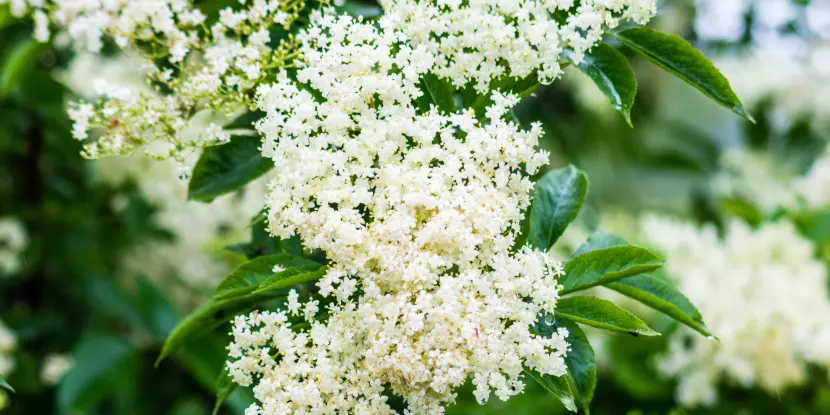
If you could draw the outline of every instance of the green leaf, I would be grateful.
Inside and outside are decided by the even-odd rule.
[[[9,392],[13,394],[16,393],[13,387],[1,376],[0,377],[0,389],[4,389]]]
[[[575,296],[559,299],[554,313],[557,319],[562,318],[583,324],[602,329],[638,335],[653,336],[660,335],[645,324],[641,319],[610,301],[590,296]]]
[[[592,234],[585,243],[582,244],[572,256],[573,257],[577,256],[583,253],[612,247],[628,245],[628,242],[624,239],[616,235],[599,231]]]
[[[73,354],[75,363],[58,386],[57,395],[57,403],[60,413],[76,411],[80,413],[108,394],[115,387],[111,379],[135,353],[134,346],[121,339],[109,337],[94,336],[84,339]]]
[[[212,300],[207,304],[199,308],[180,322],[167,338],[160,354],[156,361],[156,365],[188,342],[213,330],[237,315],[251,309],[264,300],[284,296],[283,292],[273,294],[247,294],[228,298]]]
[[[243,294],[254,292],[264,280],[275,275],[273,271],[274,266],[279,266],[283,268],[304,267],[315,267],[314,270],[322,266],[322,265],[314,261],[286,253],[273,254],[256,258],[240,265],[221,281],[217,287],[214,294],[214,299],[221,299],[236,296]]]
[[[44,47],[45,46],[30,38],[23,38],[15,44],[4,58],[0,70],[0,98],[6,98],[12,90],[35,66]]]
[[[440,110],[446,114],[453,114],[455,111],[455,96],[454,98],[455,88],[448,80],[440,78],[433,74],[429,73],[423,76],[422,81],[429,95],[431,101]]]
[[[577,399],[586,414],[590,414],[590,404],[593,398],[597,380],[597,369],[595,355],[594,351],[584,331],[577,324],[564,320],[556,322],[556,326],[566,328],[569,332],[567,339],[570,348],[565,359],[568,370],[568,374],[575,389],[578,393]]]
[[[319,265],[315,267],[308,266],[292,268],[274,275],[263,282],[255,293],[262,293],[286,288],[291,286],[308,282],[314,281],[322,277],[327,271],[327,267]]]
[[[702,53],[681,37],[664,33],[646,27],[639,27],[621,31],[614,34],[622,43],[641,54],[654,63],[671,72],[686,82],[699,90],[719,104],[731,110],[737,114],[753,122],[755,121],[746,111],[741,102],[732,89],[728,81],[724,76]]]
[[[565,231],[569,223],[575,219],[579,212],[587,194],[588,182],[584,173],[573,166],[551,171],[544,175],[534,186],[532,208],[530,212],[530,233],[528,239],[531,245],[544,251],[549,249]]]
[[[623,279],[607,285],[609,288],[659,311],[706,336],[713,336],[705,325],[702,316],[692,303],[669,283],[653,275],[646,274]]]
[[[218,415],[220,408],[225,401],[237,388],[237,384],[233,382],[226,368],[223,368],[217,380],[216,387],[216,399],[212,413],[212,415]]]
[[[190,200],[209,202],[220,196],[240,189],[250,182],[265,174],[274,167],[273,161],[262,156],[259,149],[260,145],[260,140],[258,136],[241,136],[233,136],[231,141],[226,144],[206,148],[199,159],[195,167],[188,188],[188,196]]]
[[[543,375],[537,372],[530,370],[525,370],[525,372],[545,389],[559,399],[566,409],[572,412],[577,412],[577,407],[575,401],[575,386],[571,384],[568,374],[558,377],[547,375]]]
[[[591,78],[600,90],[611,102],[612,106],[624,116],[628,124],[632,126],[630,113],[633,106],[637,90],[637,81],[628,59],[613,47],[604,43],[599,43],[593,47],[577,67],[585,74]]]
[[[564,288],[559,294],[565,294],[585,289],[599,285],[604,285],[625,278],[659,269],[663,264],[662,260],[651,252],[643,248],[627,245],[625,246],[614,246],[581,253],[568,260],[564,265],[565,275],[560,281]]]

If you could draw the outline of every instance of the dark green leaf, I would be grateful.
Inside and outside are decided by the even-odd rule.
[[[562,318],[602,329],[638,335],[655,336],[660,334],[651,329],[639,318],[610,301],[590,296],[574,296],[560,299],[557,303],[555,314],[557,319]]]
[[[568,370],[568,374],[575,389],[578,393],[577,400],[586,414],[590,414],[590,404],[592,400],[597,381],[597,370],[594,350],[584,332],[578,325],[564,319],[561,321],[557,321],[556,326],[566,328],[569,333],[567,338],[567,342],[570,348],[565,359]]]
[[[430,73],[423,76],[422,81],[428,93],[432,103],[445,114],[453,114],[455,111],[455,99],[454,95],[455,91],[454,87],[448,80],[440,78]]]
[[[15,393],[15,391],[13,387],[1,376],[0,377],[0,389],[4,389],[9,392],[13,394]]]
[[[273,271],[274,266],[279,266],[285,269],[290,269],[296,267],[313,267],[318,268],[322,265],[314,261],[286,253],[280,253],[273,255],[261,256],[240,265],[221,281],[217,287],[214,294],[214,299],[221,299],[248,293],[255,291],[263,281],[275,275]]]
[[[575,386],[571,384],[568,374],[558,377],[547,375],[543,375],[537,372],[530,370],[525,370],[525,373],[531,377],[545,389],[559,399],[566,409],[573,412],[577,412],[577,408],[575,400]]]
[[[291,286],[308,282],[314,281],[322,277],[327,271],[327,267],[317,265],[316,267],[312,266],[304,266],[288,269],[269,278],[262,283],[255,293],[260,293],[283,289]]]
[[[640,275],[623,279],[607,285],[607,287],[653,308],[684,324],[706,336],[713,336],[705,325],[699,312],[692,303],[669,283],[653,275]]]
[[[189,315],[178,324],[168,337],[156,362],[157,366],[165,358],[169,356],[184,344],[213,330],[240,313],[250,310],[258,304],[268,299],[286,295],[283,292],[273,294],[248,294],[222,299],[212,300]]]
[[[62,414],[74,410],[81,412],[96,401],[106,395],[113,385],[110,378],[132,357],[134,350],[133,346],[121,339],[97,336],[84,339],[74,353],[74,365],[59,384],[57,392],[57,404]]]
[[[702,53],[681,37],[664,33],[646,27],[639,27],[621,31],[615,34],[619,40],[651,61],[676,75],[681,79],[698,89],[718,103],[750,121],[754,122],[732,89],[728,81],[722,74]]]
[[[216,399],[212,414],[213,415],[218,415],[220,409],[225,400],[237,389],[237,384],[233,382],[226,368],[223,368],[217,380],[216,387]]]
[[[663,266],[663,261],[653,253],[643,248],[627,245],[625,246],[615,246],[582,253],[571,258],[564,265],[565,275],[560,281],[564,288],[561,294],[565,294],[616,281],[620,279],[656,270]]]
[[[599,43],[593,47],[577,67],[592,79],[603,94],[610,100],[612,105],[617,111],[621,112],[630,126],[632,125],[630,112],[633,106],[637,90],[637,80],[627,58],[613,47],[604,43]]]
[[[43,49],[43,45],[30,38],[23,38],[16,43],[4,58],[0,68],[0,98],[4,98],[8,96],[11,91],[35,66]]]
[[[274,165],[272,160],[262,157],[259,149],[260,145],[260,140],[258,136],[245,136],[241,135],[232,137],[230,143],[206,148],[199,159],[195,167],[188,188],[188,199],[209,202],[217,197],[240,189],[250,182],[267,173]]]
[[[569,223],[575,219],[579,212],[587,194],[588,182],[585,174],[573,166],[548,172],[534,185],[532,208],[530,212],[530,233],[528,239],[531,245],[546,252],[552,246],[565,231]]]
[[[628,245],[628,242],[616,235],[599,231],[592,234],[586,242],[582,244],[572,256],[574,257],[586,252],[618,246]]]

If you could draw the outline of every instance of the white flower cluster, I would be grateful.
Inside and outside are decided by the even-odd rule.
[[[10,276],[19,272],[23,264],[21,257],[28,244],[28,236],[26,230],[20,221],[11,217],[0,218],[0,276]]]
[[[715,193],[723,197],[738,198],[755,205],[764,216],[770,216],[780,209],[793,208],[798,205],[799,193],[793,184],[796,174],[788,164],[765,153],[750,151],[742,148],[726,149],[719,162],[720,168],[712,181],[712,186]]]
[[[566,58],[575,63],[580,63],[588,51],[601,40],[605,30],[616,27],[625,19],[645,24],[656,11],[656,0],[553,0],[547,1],[525,0],[486,0],[465,2],[460,0],[381,0],[385,13],[380,22],[381,27],[402,31],[417,47],[424,47],[437,57],[432,70],[436,75],[451,79],[456,86],[463,87],[472,79],[478,92],[486,92],[491,81],[505,75],[523,78],[536,72],[540,82],[547,85],[561,75],[561,64]]]
[[[12,330],[11,330],[0,321],[0,377],[6,377],[10,375],[15,368],[16,362],[13,353],[17,345],[17,338]]]
[[[764,225],[755,231],[739,221],[730,221],[721,239],[713,227],[698,228],[693,225],[655,216],[646,216],[641,223],[643,237],[667,256],[666,271],[678,282],[678,287],[699,309],[708,327],[720,340],[706,339],[683,327],[671,336],[669,350],[657,361],[661,373],[678,378],[677,400],[688,406],[713,404],[717,399],[717,388],[721,381],[729,381],[744,387],[758,386],[773,394],[804,381],[808,363],[830,366],[830,353],[826,341],[830,328],[830,300],[827,288],[827,272],[824,264],[814,258],[814,246],[800,235],[791,223],[784,221]]]
[[[91,158],[117,154],[126,154],[143,147],[149,156],[159,159],[172,158],[181,163],[200,148],[226,142],[231,135],[217,126],[211,126],[194,135],[185,132],[189,120],[202,111],[229,114],[251,106],[254,87],[265,80],[274,69],[288,67],[297,57],[295,40],[290,36],[272,42],[270,31],[278,25],[288,29],[305,5],[305,0],[262,0],[242,1],[244,8],[238,10],[228,7],[220,12],[218,21],[207,28],[204,15],[187,0],[55,0],[46,2],[41,0],[12,0],[12,10],[17,16],[33,10],[36,22],[50,22],[69,35],[76,44],[91,52],[99,52],[105,36],[111,38],[128,53],[137,51],[145,60],[145,83],[154,86],[152,90],[130,88],[102,80],[96,83],[96,95],[102,98],[91,103],[78,102],[70,110],[74,138],[85,141],[92,135],[98,138],[85,145],[84,155]],[[46,30],[38,26],[36,34]]]
[[[725,49],[725,54],[712,56],[716,63],[732,82],[736,91],[748,105],[753,106],[768,98],[774,98],[775,115],[787,121],[799,117],[811,117],[821,128],[830,125],[830,114],[826,110],[830,105],[827,99],[830,94],[830,23],[830,3],[825,1],[773,0],[695,0],[697,15],[695,23],[696,34],[703,42],[739,42],[749,33],[750,43],[740,54],[731,49]],[[747,17],[753,15],[752,26],[746,27]]]
[[[547,153],[535,149],[541,128],[536,124],[528,133],[502,119],[517,98],[495,92],[484,122],[479,122],[470,111],[445,116],[434,109],[422,114],[416,108],[420,76],[433,67],[434,59],[426,46],[411,47],[404,37],[346,17],[315,13],[311,29],[302,37],[305,66],[296,73],[296,83],[283,74],[275,84],[259,87],[258,104],[268,115],[256,126],[265,137],[262,153],[279,165],[267,201],[271,231],[279,238],[299,234],[307,248],[324,250],[332,264],[318,284],[319,294],[329,301],[327,322],[315,319],[319,299],[301,304],[296,293],[289,297],[288,311],[255,313],[235,320],[228,367],[237,383],[251,385],[260,403],[249,409],[250,414],[335,412],[350,413],[392,413],[383,392],[387,389],[405,399],[411,413],[438,414],[455,398],[455,389],[471,378],[479,401],[484,403],[493,391],[502,400],[521,392],[523,366],[557,377],[565,373],[566,329],[544,338],[530,332],[539,314],[553,311],[558,296],[561,265],[546,254],[525,248],[514,254],[511,250],[532,185],[528,177],[547,162]],[[292,332],[289,316],[302,314],[311,326],[309,331]]]

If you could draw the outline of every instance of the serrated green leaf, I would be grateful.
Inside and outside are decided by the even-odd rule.
[[[627,278],[608,284],[607,287],[659,311],[706,336],[713,336],[705,325],[702,316],[692,303],[669,283],[653,275],[646,274]]]
[[[582,253],[571,258],[564,264],[565,276],[561,278],[560,282],[564,288],[560,294],[565,294],[613,282],[625,278],[659,269],[663,264],[662,260],[653,253],[643,248],[627,245],[598,249]]]
[[[16,393],[13,387],[1,376],[0,377],[0,388],[4,389],[13,394]]]
[[[628,245],[628,242],[624,239],[616,235],[600,231],[597,231],[592,234],[585,243],[582,244],[572,256],[573,257],[577,256],[583,253],[612,247]]]
[[[534,185],[532,208],[530,212],[530,233],[527,241],[533,246],[546,252],[565,231],[570,222],[574,220],[579,212],[587,194],[588,182],[585,174],[573,166],[548,172]]]
[[[221,281],[215,291],[213,298],[218,299],[227,298],[253,292],[258,288],[261,283],[276,274],[273,271],[274,266],[279,266],[285,269],[290,269],[296,267],[313,267],[318,268],[322,265],[314,261],[286,253],[279,253],[277,254],[258,257],[240,265]]]
[[[634,103],[638,85],[635,75],[627,58],[613,47],[604,43],[598,43],[585,56],[582,62],[577,66],[579,70],[591,78],[599,89],[610,101],[613,107],[624,116],[628,124],[632,126],[630,113]]]
[[[255,293],[262,293],[276,290],[280,290],[291,286],[308,282],[314,281],[322,277],[327,271],[327,267],[319,265],[315,267],[295,267],[274,275],[263,282]]]
[[[250,182],[265,174],[274,167],[273,161],[262,156],[259,149],[260,145],[260,137],[239,135],[233,137],[229,143],[206,148],[202,154],[193,170],[193,174],[188,186],[188,199],[209,202],[220,196],[240,189]]]
[[[433,74],[427,73],[422,77],[422,81],[426,89],[432,103],[441,110],[444,114],[453,114],[455,111],[455,96],[454,98],[455,89],[451,82],[445,79],[440,78]]]
[[[641,319],[610,301],[590,296],[575,296],[559,299],[554,313],[557,319],[563,318],[579,323],[602,329],[638,335],[653,336],[660,335],[645,324]]]
[[[217,380],[216,387],[216,399],[212,413],[212,415],[218,415],[220,408],[225,401],[237,388],[237,384],[233,382],[226,368],[223,368]]]
[[[702,53],[681,37],[664,33],[645,27],[638,27],[621,31],[614,34],[621,42],[699,90],[719,104],[729,109],[739,115],[753,122],[753,118],[748,114],[726,78]]]
[[[535,380],[538,383],[546,390],[558,398],[567,410],[573,412],[577,412],[577,409],[574,390],[575,390],[574,386],[570,384],[570,378],[566,375],[557,377],[548,375],[543,375],[537,372],[530,370],[525,370],[525,373]]]
[[[23,38],[17,42],[3,59],[0,69],[0,98],[5,98],[14,89],[27,73],[31,72],[37,63],[39,57],[44,47],[43,45],[30,38]]]
[[[125,362],[131,358],[135,351],[134,346],[124,340],[110,337],[95,336],[84,339],[73,354],[74,358],[74,365],[60,382],[57,392],[57,404],[61,414],[76,411],[81,413],[107,394],[112,384],[109,379]]]

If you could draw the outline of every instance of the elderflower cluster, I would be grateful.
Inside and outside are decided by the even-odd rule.
[[[825,128],[830,122],[830,114],[826,110],[830,105],[830,71],[828,67],[830,56],[830,3],[824,1],[776,0],[748,0],[734,1],[712,0],[695,0],[697,13],[694,30],[700,40],[707,43],[739,43],[748,38],[750,43],[741,50],[716,48],[712,53],[717,66],[725,73],[744,102],[753,106],[773,97],[774,115],[786,121],[793,118],[809,117]],[[747,16],[752,16],[752,26],[747,26]]]
[[[9,276],[14,275],[19,272],[23,265],[21,257],[28,244],[28,235],[22,223],[16,219],[11,217],[0,218],[0,276]]]
[[[140,148],[155,159],[172,158],[181,164],[200,148],[227,142],[231,134],[215,124],[193,135],[186,132],[189,120],[204,110],[220,114],[231,114],[250,107],[255,86],[265,81],[275,69],[288,67],[297,57],[297,41],[290,35],[272,40],[273,29],[280,26],[288,30],[306,5],[304,0],[262,0],[242,1],[244,7],[240,9],[228,7],[219,12],[218,20],[208,27],[205,15],[188,0],[80,0],[11,0],[13,14],[20,16],[31,12],[38,26],[35,30],[39,41],[49,40],[38,33],[49,31],[38,23],[47,22],[69,36],[77,47],[96,53],[100,51],[105,38],[111,38],[128,53],[136,53],[143,58],[145,88],[133,88],[100,79],[95,85],[97,99],[91,102],[80,101],[70,106],[69,115],[73,122],[73,137],[87,142],[83,154],[90,158],[130,153]]]
[[[669,337],[669,350],[657,361],[660,372],[678,379],[677,399],[686,406],[710,405],[717,401],[717,387],[723,380],[745,387],[758,386],[772,394],[804,381],[808,363],[830,366],[830,352],[825,345],[830,332],[830,301],[827,288],[827,272],[824,264],[814,258],[814,246],[800,235],[791,223],[783,221],[763,225],[756,231],[738,221],[729,222],[721,239],[713,227],[698,228],[694,225],[656,216],[646,216],[641,223],[643,238],[667,255],[666,272],[677,281],[679,288],[699,309],[708,327],[720,340],[706,339],[683,327]]]
[[[258,88],[258,106],[267,116],[256,125],[264,136],[263,153],[278,165],[267,201],[270,230],[279,238],[299,234],[307,248],[324,250],[332,263],[317,285],[321,297],[329,301],[327,321],[315,319],[319,305],[316,299],[301,305],[295,293],[289,297],[288,311],[261,313],[235,319],[228,366],[234,379],[242,385],[253,385],[258,404],[248,410],[252,413],[306,413],[326,410],[347,413],[393,413],[384,396],[386,388],[405,399],[411,413],[443,414],[443,406],[455,400],[455,389],[471,378],[478,401],[485,402],[493,391],[502,400],[522,391],[522,367],[557,377],[565,373],[566,329],[545,337],[531,333],[538,315],[553,311],[558,296],[562,265],[544,253],[527,248],[511,253],[522,214],[529,204],[530,176],[547,162],[547,153],[535,149],[541,130],[537,124],[527,132],[502,119],[518,98],[494,92],[483,123],[471,111],[443,115],[435,109],[419,111],[419,78],[434,66],[435,59],[426,46],[412,46],[399,35],[349,18],[315,13],[312,27],[301,38],[305,64],[292,80],[282,73],[276,83]],[[311,329],[294,333],[290,316],[302,313]]]
[[[472,80],[479,92],[486,92],[491,81],[505,75],[523,78],[535,73],[541,83],[548,84],[560,76],[562,63],[566,59],[579,64],[588,51],[601,40],[605,30],[618,26],[622,21],[629,20],[645,24],[656,11],[656,0],[592,0],[576,2],[572,0],[535,1],[527,0],[491,0],[464,2],[457,0],[446,0],[381,0],[385,13],[380,23],[383,28],[403,31],[414,45],[424,47],[437,57],[432,70],[436,75],[451,79],[456,86],[462,87]]]

